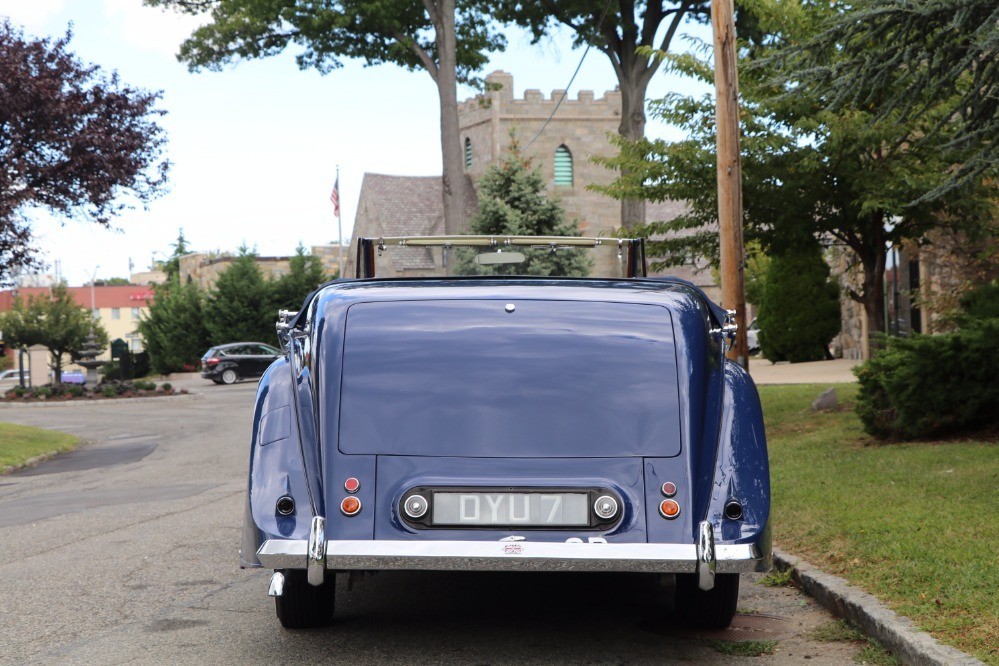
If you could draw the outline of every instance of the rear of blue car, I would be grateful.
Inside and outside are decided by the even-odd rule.
[[[746,372],[724,360],[724,333],[712,307],[695,288],[664,281],[468,279],[443,281],[361,281],[328,287],[314,298],[305,323],[289,332],[289,356],[269,369],[258,390],[242,563],[276,570],[270,586],[281,622],[288,627],[317,626],[331,619],[335,571],[393,569],[653,572],[676,575],[678,600],[695,625],[727,627],[736,609],[739,573],[769,569],[769,472],[758,396]]]

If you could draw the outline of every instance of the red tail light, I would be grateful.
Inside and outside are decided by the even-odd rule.
[[[209,358],[204,362],[205,366],[210,368],[215,366],[219,364],[221,359],[217,358]]]

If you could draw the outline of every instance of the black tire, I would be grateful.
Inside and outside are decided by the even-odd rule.
[[[677,574],[676,581],[675,607],[677,615],[695,628],[708,629],[722,629],[729,626],[736,613],[739,593],[739,574],[716,574],[714,588],[708,592],[699,589],[696,574]]]
[[[226,368],[221,374],[221,380],[223,384],[229,385],[233,384],[237,382],[239,378],[237,371],[233,368]]]
[[[335,575],[331,572],[327,572],[323,583],[319,586],[309,585],[305,570],[284,570],[285,581],[282,595],[275,598],[276,612],[278,619],[285,629],[300,629],[327,626],[333,618],[335,602]]]

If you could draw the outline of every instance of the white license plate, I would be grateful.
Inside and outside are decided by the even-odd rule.
[[[530,526],[537,527],[588,526],[590,521],[587,493],[555,493],[453,492],[436,492],[433,498],[432,525],[477,526]]]

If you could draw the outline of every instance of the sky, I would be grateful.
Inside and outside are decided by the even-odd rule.
[[[167,192],[144,207],[140,205],[114,219],[112,230],[84,221],[55,218],[44,210],[29,211],[36,244],[51,273],[57,265],[69,285],[81,285],[95,278],[126,277],[169,255],[181,229],[191,251],[235,251],[244,244],[264,256],[291,255],[300,243],[309,246],[337,242],[338,227],[329,198],[339,168],[343,237],[350,237],[363,173],[430,175],[441,174],[439,117],[436,87],[427,73],[388,65],[365,67],[358,61],[345,61],[344,67],[324,76],[313,70],[298,70],[292,49],[274,57],[240,63],[221,72],[191,72],[174,57],[180,44],[203,19],[143,6],[141,0],[0,0],[0,13],[31,36],[60,37],[72,26],[71,52],[108,72],[117,71],[125,84],[163,92],[158,108],[167,111],[160,121],[168,136],[167,157],[173,164]],[[507,30],[508,50],[493,55],[482,74],[501,69],[514,75],[514,94],[521,98],[525,89],[536,88],[546,93],[566,88],[583,52],[573,49],[568,32],[535,47],[519,29]],[[593,90],[598,98],[617,84],[607,56],[591,49],[568,95],[574,99],[579,90]],[[649,98],[659,98],[671,91],[699,90],[693,82],[658,73],[649,88]],[[675,138],[675,130],[650,121],[647,135]],[[691,25],[685,32],[705,38],[706,28]],[[473,96],[476,91],[461,87],[459,101]]]

